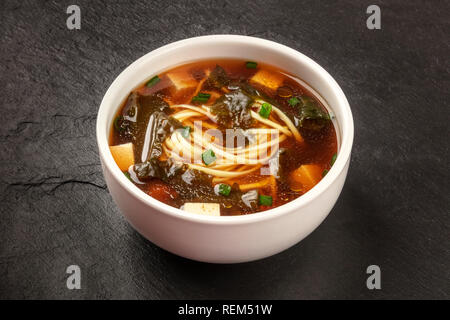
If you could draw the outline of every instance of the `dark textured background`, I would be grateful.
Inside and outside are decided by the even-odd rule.
[[[0,5],[0,97],[1,103],[0,152],[0,298],[328,298],[450,298],[449,107],[449,1],[179,1],[2,1]],[[95,123],[98,106],[109,85],[125,67],[146,53],[167,43],[193,36],[220,33],[252,35],[276,41],[301,51],[327,69],[342,87],[352,107],[356,131],[352,162],[344,190],[331,214],[315,232],[295,247],[265,260],[239,265],[210,265],[186,260],[163,251],[137,234],[124,219],[112,201],[102,176],[95,139]],[[66,27],[66,7],[74,2],[82,8],[82,29],[70,32]],[[374,292],[366,288],[366,267],[371,264],[380,265],[382,273],[382,290]],[[366,7],[375,3],[382,8],[382,30],[373,31],[366,28]],[[71,264],[79,264],[82,271],[82,290],[67,290],[65,268]]]

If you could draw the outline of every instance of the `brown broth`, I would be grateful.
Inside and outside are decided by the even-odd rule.
[[[275,67],[262,63],[258,63],[257,69],[247,69],[245,60],[217,59],[215,60],[207,60],[190,63],[173,68],[159,75],[160,81],[155,85],[149,88],[144,83],[132,91],[144,96],[157,94],[171,105],[185,103],[189,104],[195,89],[191,88],[175,94],[173,84],[166,75],[170,73],[190,74],[195,81],[201,81],[205,76],[205,70],[212,70],[218,65],[224,69],[230,79],[246,82],[259,70],[265,70],[282,78],[281,91],[272,90],[262,85],[252,83],[253,87],[271,99],[277,107],[290,117],[298,116],[298,108],[291,106],[288,102],[289,97],[280,97],[278,93],[285,95],[291,91],[293,96],[307,96],[313,99],[323,112],[327,112],[324,106],[305,88],[295,81],[296,77],[290,76],[285,72]],[[304,143],[298,143],[292,136],[284,141],[279,146],[286,150],[280,157],[280,178],[276,179],[277,190],[271,206],[260,206],[250,209],[225,198],[221,205],[221,215],[236,215],[252,213],[267,210],[284,204],[301,196],[304,192],[291,190],[290,181],[292,172],[304,164],[314,164],[320,166],[320,170],[325,172],[330,169],[332,156],[336,154],[338,145],[335,129],[332,121],[328,121],[320,130],[307,130],[299,128],[300,133],[304,139]],[[193,202],[192,199],[201,196],[202,188],[206,190],[213,188],[211,184],[201,183],[191,193],[181,197],[177,191],[180,187],[176,179],[164,182],[156,178],[144,181],[138,181],[135,177],[135,185],[148,195],[150,190],[157,190],[158,195],[157,199],[169,205],[179,208],[186,202]],[[132,140],[120,134],[112,124],[110,135],[110,145],[114,146],[130,142]],[[257,172],[236,180],[237,185],[255,182],[262,178]],[[117,116],[123,113],[127,102],[126,100],[117,112]],[[197,202],[214,202],[212,195],[210,200],[208,196]],[[210,106],[215,102],[214,96],[204,104]],[[266,195],[270,190],[262,188],[259,192]],[[135,159],[140,157],[140,150],[135,150]],[[235,192],[236,185],[231,191]]]

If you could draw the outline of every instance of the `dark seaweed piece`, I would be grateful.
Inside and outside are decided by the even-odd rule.
[[[139,99],[140,95],[138,93],[134,92],[128,96],[127,102],[124,108],[123,107],[122,115],[123,117],[130,121],[136,122],[137,113],[139,108]]]
[[[141,160],[141,154],[143,149],[147,127],[149,123],[149,120],[153,114],[157,112],[165,114],[168,116],[171,112],[169,105],[161,98],[156,94],[145,96],[135,93],[131,93],[122,114],[124,119],[130,124],[132,130],[129,130],[133,144],[134,142],[135,158],[143,162],[146,160]]]
[[[183,127],[180,122],[169,116],[171,112],[169,105],[160,97],[156,94],[146,96],[133,92],[129,96],[121,115],[120,114],[114,126],[118,129],[120,135],[124,137],[132,140],[135,146],[135,158],[138,162],[135,164],[134,169],[137,177],[141,180],[156,177],[163,180],[178,172],[178,168],[168,161],[161,163],[158,159],[162,154],[162,142],[175,130]],[[146,138],[147,131],[151,134]],[[146,145],[146,139],[148,140]]]
[[[153,94],[155,95],[150,95],[146,96],[142,95],[139,95],[139,105],[144,109],[146,113],[151,113],[159,111],[159,112],[163,112],[167,114],[170,113],[170,108],[168,104],[161,98],[157,95]]]
[[[115,130],[119,132],[119,136],[123,139],[128,140],[134,140],[135,134],[137,129],[136,120],[137,113],[138,107],[138,93],[131,93],[128,98],[125,106],[121,114],[117,116],[114,122],[114,126]]]
[[[220,194],[216,194],[212,181],[212,176],[200,171],[192,169],[188,169],[182,174],[172,175],[167,181],[176,191],[184,202],[194,202],[215,203],[219,203],[223,209],[227,209],[231,208],[242,214],[250,213],[257,208],[257,199],[255,202],[256,206],[252,207],[253,203],[249,206],[242,200],[243,193],[240,191],[238,186],[232,186],[230,192],[226,197]]]
[[[305,96],[300,97],[300,103],[296,105],[299,107],[299,117],[295,119],[297,127],[309,130],[317,131],[323,128],[330,120],[328,113],[321,108],[316,101],[309,97]]]
[[[229,129],[234,128],[249,129],[253,124],[253,120],[251,116],[251,106],[254,100],[240,89],[238,89],[224,95],[217,100],[211,108],[212,113],[217,116],[218,123],[222,128]]]
[[[188,169],[181,175],[175,175],[169,179],[168,183],[174,188],[185,202],[203,202],[208,203],[219,202],[219,198],[214,192],[212,185],[212,176],[197,170]]]
[[[216,66],[210,74],[208,78],[205,82],[205,86],[208,88],[220,89],[225,86],[227,86],[230,81],[230,80],[226,72],[223,68],[218,65],[216,65]]]
[[[148,151],[143,149],[143,153],[147,151],[147,160],[155,158],[159,158],[162,154],[162,144],[166,138],[172,134],[175,130],[183,128],[182,124],[177,120],[173,118],[168,116],[164,113],[160,112],[154,112],[150,117],[148,125],[152,127],[146,129],[151,131]]]
[[[153,158],[145,162],[136,164],[135,164],[133,168],[135,172],[137,177],[141,180],[146,180],[150,178],[158,178],[166,182],[172,177],[176,175],[181,172],[184,166],[173,162],[170,158],[166,161],[160,161],[156,158]]]
[[[156,177],[164,180],[173,174],[175,174],[174,169],[172,164],[167,162],[165,163],[158,160],[158,158],[163,154],[162,145],[164,140],[176,130],[183,128],[182,124],[175,119],[160,111],[156,111],[151,114],[148,121],[146,132],[150,132],[150,136],[143,139],[148,139],[147,144],[141,143],[143,146],[141,157],[142,163],[137,163],[134,167],[136,174],[139,179],[144,179],[152,177]]]
[[[258,90],[251,85],[251,84],[244,80],[234,80],[233,82],[232,80],[228,86],[229,91],[230,90],[235,90],[239,89],[243,91],[245,94],[249,96],[255,100],[257,99],[261,99],[273,105],[277,105],[276,101],[267,95],[265,93]]]
[[[138,92],[134,92],[129,95],[121,114],[115,119],[114,126],[119,133],[120,136],[125,139],[132,140],[136,143],[140,154],[140,149],[142,146],[142,134],[138,128],[145,127],[150,115],[157,111],[169,114],[171,110],[168,104],[162,99],[159,96],[155,95],[144,96],[137,93]]]
[[[249,96],[254,97],[252,98],[260,97],[261,95],[259,91],[252,86],[246,81],[240,80],[235,80],[231,82],[230,82],[228,86],[229,91],[230,90],[235,90],[239,89]]]

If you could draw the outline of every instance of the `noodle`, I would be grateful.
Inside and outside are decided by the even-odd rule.
[[[279,109],[274,106],[272,108],[277,117],[270,115],[270,119],[263,118],[256,111],[250,111],[252,118],[257,121],[258,126],[247,130],[244,134],[250,142],[244,146],[225,146],[221,139],[216,139],[213,133],[205,131],[217,129],[217,117],[212,114],[208,106],[202,105],[201,107],[187,104],[180,104],[170,106],[177,111],[171,116],[194,129],[186,138],[178,131],[173,132],[163,143],[164,157],[171,158],[175,161],[187,164],[189,168],[201,171],[213,176],[213,183],[225,181],[242,177],[259,169],[264,165],[268,165],[270,160],[278,156],[279,144],[289,137],[293,137],[298,141],[303,141],[301,135],[287,116]],[[242,191],[249,190],[253,188],[260,188],[269,184],[273,184],[273,176],[254,183],[244,184],[240,187]],[[201,161],[203,153],[210,150],[215,154],[215,161],[207,165]],[[253,107],[263,104],[263,100],[257,100]],[[279,123],[278,117],[286,126]]]

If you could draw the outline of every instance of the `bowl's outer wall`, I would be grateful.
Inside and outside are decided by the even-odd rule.
[[[157,245],[178,255],[192,259],[206,262],[227,263],[250,261],[266,257],[286,249],[304,238],[318,226],[330,212],[342,189],[347,173],[353,136],[353,122],[346,98],[332,77],[312,60],[292,49],[266,40],[239,36],[209,36],[184,40],[158,49],[137,60],[118,76],[108,90],[101,104],[97,121],[97,137],[104,175],[110,193],[122,212],[138,232]],[[298,75],[325,98],[337,118],[337,134],[341,145],[337,160],[334,166],[321,182],[305,195],[284,206],[274,209],[272,213],[259,213],[252,215],[256,219],[234,219],[234,223],[223,223],[206,219],[188,218],[178,213],[170,214],[161,208],[162,204],[146,196],[142,197],[141,191],[126,179],[115,164],[109,151],[108,142],[109,132],[114,115],[120,103],[128,96],[129,92],[150,77],[177,65],[197,60],[214,58],[238,58],[265,62],[279,67],[293,74]],[[345,134],[347,143],[342,144]]]
[[[326,217],[334,205],[343,187],[347,173],[349,162],[347,162],[345,169],[329,187],[329,192],[322,193],[316,200],[303,207],[273,219],[264,220],[254,223],[232,224],[203,224],[185,220],[181,217],[175,217],[151,208],[145,203],[138,199],[134,199],[129,189],[114,181],[115,177],[106,170],[104,172],[107,185],[116,204],[136,230],[153,243],[170,252],[193,260],[216,263],[237,263],[255,260],[267,257],[282,251],[299,242],[313,231]]]

